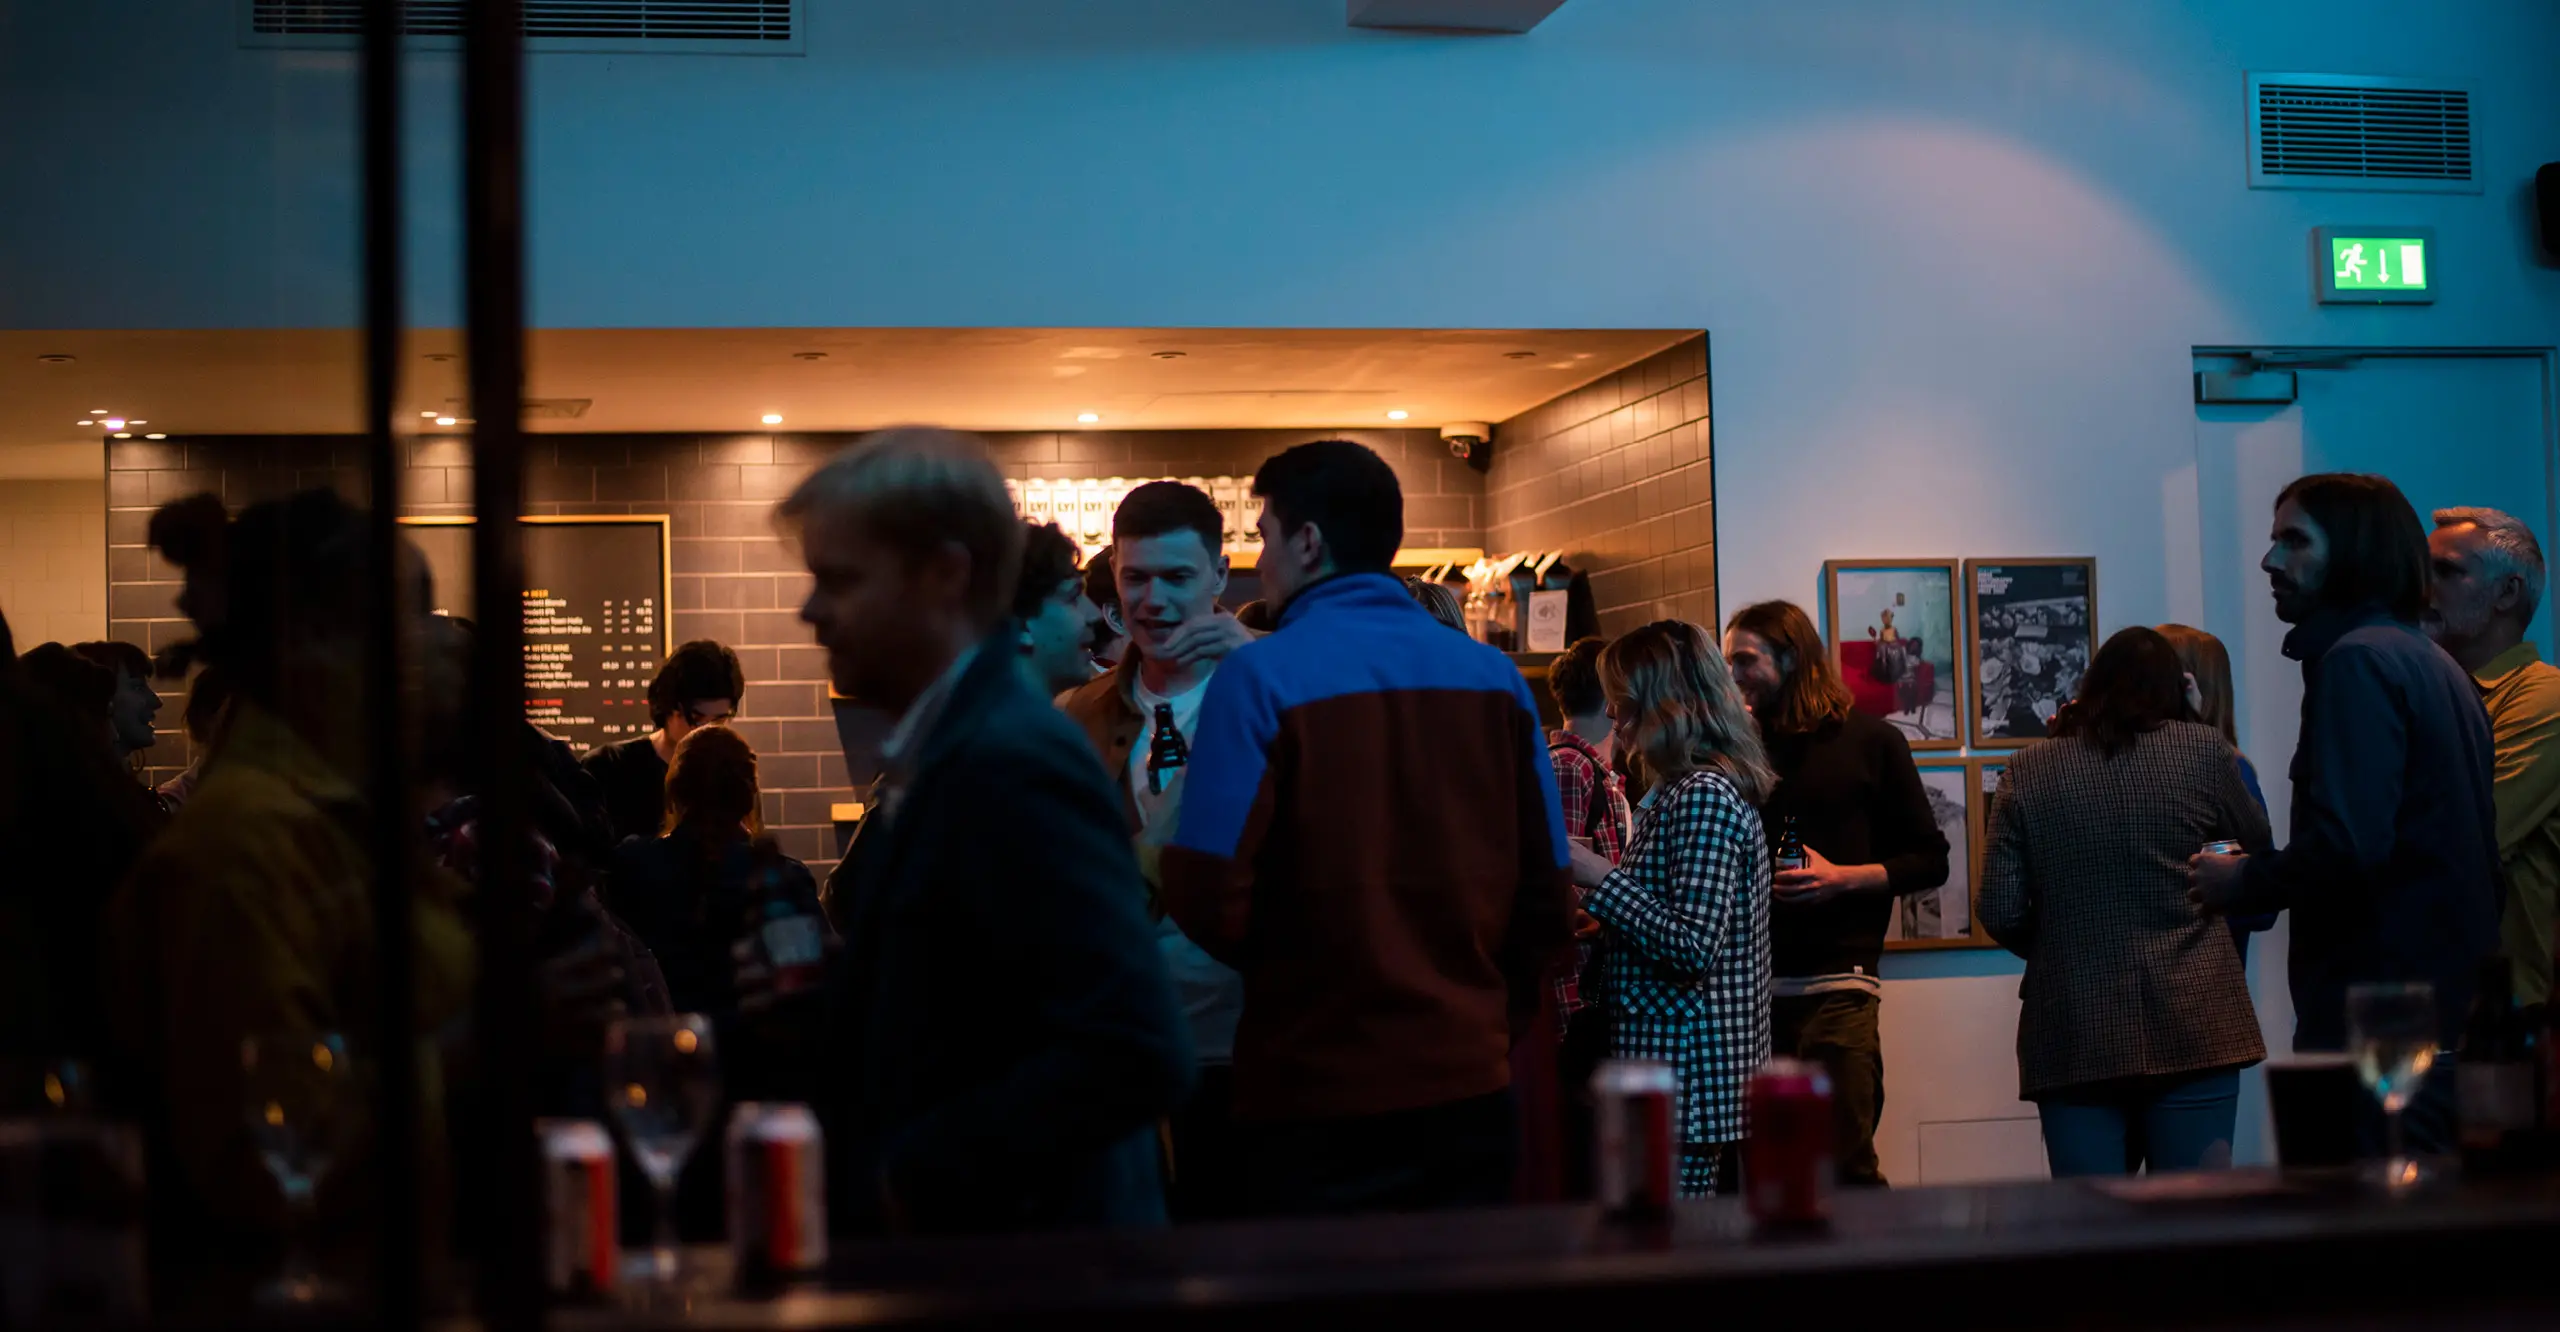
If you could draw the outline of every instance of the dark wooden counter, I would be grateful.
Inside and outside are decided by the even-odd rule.
[[[1756,1239],[1737,1200],[1685,1205],[1668,1231],[1640,1232],[1603,1224],[1590,1209],[1564,1208],[1203,1227],[1151,1233],[841,1244],[824,1285],[765,1301],[707,1298],[682,1311],[564,1310],[554,1326],[588,1332],[654,1327],[1169,1326],[1301,1328],[1604,1327],[1804,1324],[1995,1327],[2256,1324],[2379,1327],[2560,1326],[2560,1179],[2459,1185],[2392,1202],[2336,1178],[2235,1173],[2235,1197],[2134,1199],[2074,1183],[1920,1189],[1842,1196],[1828,1235]]]

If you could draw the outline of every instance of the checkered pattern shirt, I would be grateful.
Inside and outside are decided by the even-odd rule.
[[[1771,959],[1768,924],[1772,867],[1759,815],[1721,773],[1700,770],[1672,780],[1650,800],[1620,867],[1589,893],[1583,907],[1608,930],[1597,970],[1597,1000],[1610,1014],[1614,1056],[1665,1061],[1677,1069],[1683,1143],[1735,1142],[1745,1136],[1745,1082],[1769,1058]]]
[[[1590,743],[1567,729],[1548,731],[1549,752],[1555,772],[1567,836],[1589,839],[1595,851],[1614,864],[1620,861],[1634,821],[1621,777],[1609,767]],[[1558,1032],[1560,1040],[1573,1014],[1586,1006],[1581,996],[1582,978],[1590,964],[1594,950],[1589,943],[1577,943],[1572,961],[1556,975],[1554,982],[1558,1016]]]

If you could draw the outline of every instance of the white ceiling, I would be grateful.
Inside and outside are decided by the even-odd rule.
[[[1388,425],[1390,411],[1405,411],[1409,427],[1506,418],[1690,336],[1679,330],[765,329],[566,330],[530,333],[527,398],[591,400],[582,418],[532,420],[537,431],[764,431],[763,414],[781,414],[783,430],[851,430],[916,420],[983,430],[1077,429],[1082,412],[1100,416],[1089,428],[1305,428]],[[359,335],[348,330],[0,331],[0,476],[78,464],[95,471],[94,427],[75,424],[100,407],[168,434],[351,433],[360,429]],[[401,420],[433,432],[426,410],[465,416],[460,334],[433,329],[413,334],[404,353]]]

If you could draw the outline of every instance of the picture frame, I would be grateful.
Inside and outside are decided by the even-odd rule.
[[[1835,672],[1851,692],[1856,710],[1894,725],[1914,752],[1954,750],[1963,746],[1966,722],[1958,596],[1959,560],[1949,559],[1827,559],[1823,567],[1824,634]]]
[[[1993,802],[2008,761],[2000,757],[1978,757],[1970,760],[1977,773],[1976,787],[1978,806],[1975,811],[1973,843],[1969,850],[1973,871],[1973,881],[1977,886],[1982,883],[1987,863],[1988,843],[1993,831],[1990,819]]]
[[[2097,569],[2094,557],[2009,557],[1965,560],[1964,573],[1969,747],[1976,749],[2016,749],[2042,739],[2053,712],[2074,695],[2096,647]]]
[[[1980,760],[1953,756],[1919,758],[1916,765],[1949,846],[1949,874],[1946,883],[1937,888],[1895,897],[1888,920],[1884,949],[1893,952],[1994,947],[1979,925],[1975,912],[1980,866],[1978,851],[1986,805],[1981,793]]]

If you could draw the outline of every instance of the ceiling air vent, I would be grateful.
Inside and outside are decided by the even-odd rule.
[[[798,54],[803,52],[801,0],[522,0],[523,22],[529,51]],[[241,0],[241,43],[252,46],[341,47],[360,39],[371,0]],[[413,46],[434,49],[458,45],[468,0],[408,0],[403,7],[403,30]]]
[[[2476,175],[2471,89],[2449,81],[2318,74],[2251,74],[2249,78],[2250,185],[2254,188],[2328,189],[2403,192],[2481,193]]]

